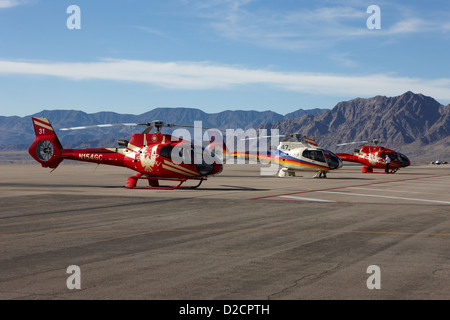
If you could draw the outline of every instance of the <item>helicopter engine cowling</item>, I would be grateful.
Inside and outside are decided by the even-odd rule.
[[[129,142],[128,140],[118,140],[118,145],[121,146],[127,147]]]

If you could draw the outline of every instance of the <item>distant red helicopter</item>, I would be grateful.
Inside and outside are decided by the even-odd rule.
[[[155,121],[151,123],[137,124],[121,124],[125,125],[143,125],[147,127],[143,133],[133,134],[130,141],[122,140],[118,141],[120,148],[98,148],[76,149],[64,149],[48,119],[44,118],[32,117],[36,138],[29,148],[30,155],[44,167],[55,169],[64,159],[125,167],[139,172],[127,179],[126,188],[135,188],[139,179],[148,179],[149,189],[156,188],[173,189],[180,188],[184,182],[191,179],[199,181],[198,185],[189,188],[197,188],[208,176],[220,173],[224,169],[221,161],[212,151],[200,146],[195,146],[192,142],[180,139],[168,134],[161,134],[161,127],[191,127],[169,124],[165,124],[161,121]],[[169,187],[163,187],[159,185],[159,180],[176,181],[177,185]],[[68,128],[69,129],[82,129],[92,127],[106,127],[114,125],[98,125],[86,127]],[[156,129],[156,133],[149,133],[154,128]]]
[[[362,173],[373,173],[373,168],[382,169],[386,169],[386,155],[391,159],[388,169],[389,174],[397,172],[400,168],[410,166],[410,160],[403,154],[384,147],[378,146],[379,140],[374,140],[370,141],[366,141],[352,142],[339,144],[336,146],[341,146],[355,144],[365,144],[370,142],[376,145],[362,145],[360,149],[355,149],[353,154],[345,153],[335,153],[344,161],[359,163],[363,165]]]

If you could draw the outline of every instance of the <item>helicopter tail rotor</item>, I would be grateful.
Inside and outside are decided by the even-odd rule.
[[[29,154],[44,167],[55,169],[63,160],[62,155],[62,146],[53,128],[48,119],[44,118],[32,117],[36,138],[32,144],[29,148]]]

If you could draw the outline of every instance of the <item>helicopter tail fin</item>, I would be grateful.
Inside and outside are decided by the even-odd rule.
[[[32,119],[36,136],[35,140],[29,148],[30,155],[44,167],[52,168],[56,168],[63,160],[62,155],[62,146],[53,128],[48,119],[36,117],[32,117]]]
[[[305,136],[304,138],[305,142],[311,146],[316,147],[318,147],[317,142],[316,144],[315,139],[311,138]]]

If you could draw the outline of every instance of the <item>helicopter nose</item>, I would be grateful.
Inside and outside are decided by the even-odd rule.
[[[214,154],[213,158],[206,159],[202,159],[202,163],[196,164],[197,169],[200,174],[200,175],[205,176],[217,174],[222,172],[223,170],[223,165],[219,158],[215,155]]]
[[[328,165],[332,170],[341,168],[343,165],[343,163],[339,156],[338,156],[330,151],[326,150],[325,153],[326,158]]]
[[[402,166],[406,167],[410,165],[411,164],[410,160],[406,157],[403,158],[401,162]]]
[[[214,165],[213,174],[218,174],[222,172],[223,170],[223,164],[219,162],[215,162]]]
[[[223,162],[216,153],[214,156],[213,169],[212,174],[218,174],[222,172],[224,167]]]
[[[408,157],[407,157],[403,154],[402,153],[398,153],[400,159],[400,163],[402,167],[406,167],[410,165],[410,161]]]
[[[336,155],[336,160],[338,163],[337,169],[342,168],[343,167],[343,163],[341,159],[337,156]]]
[[[338,157],[338,161],[339,163],[338,168],[342,168],[343,167],[343,163],[341,159]]]

